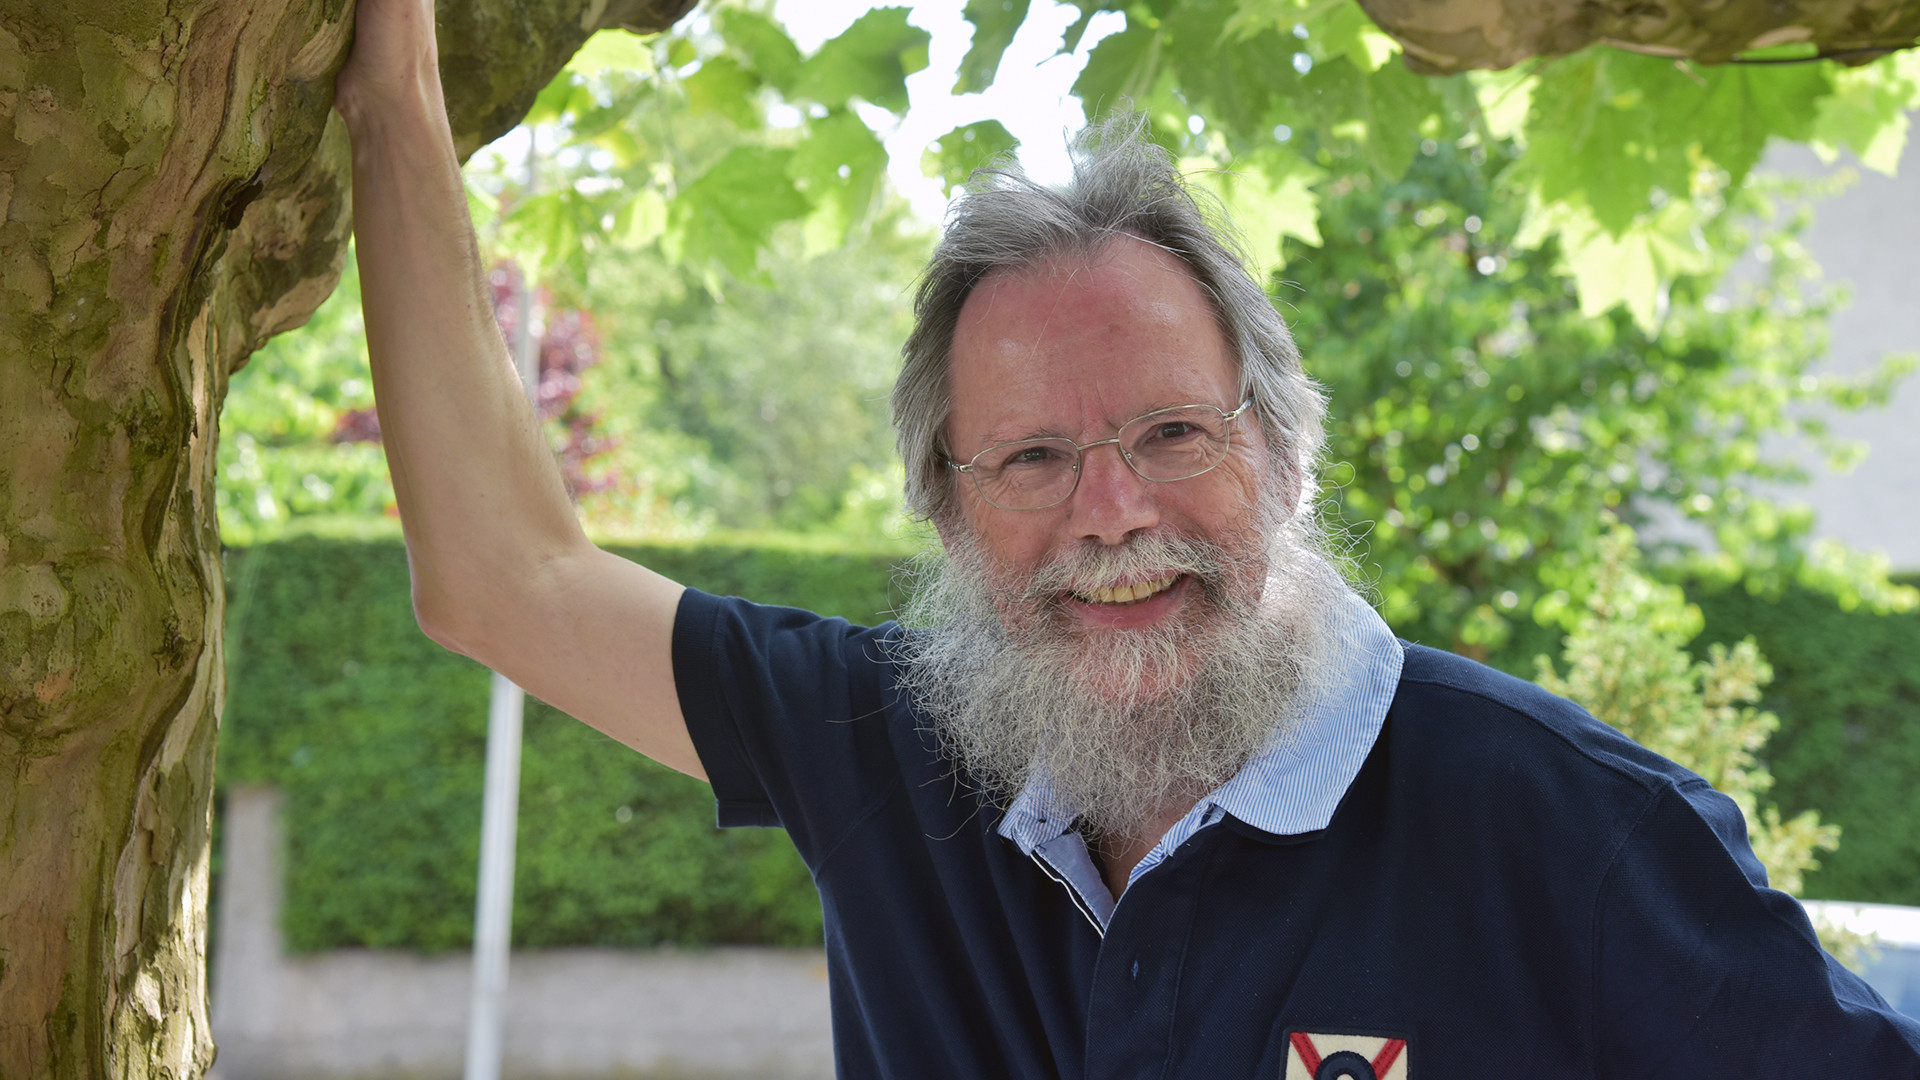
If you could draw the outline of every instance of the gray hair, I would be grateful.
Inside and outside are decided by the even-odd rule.
[[[1308,497],[1303,485],[1316,473],[1324,439],[1325,395],[1304,372],[1290,333],[1262,287],[1252,277],[1219,201],[1188,186],[1168,152],[1148,140],[1145,117],[1122,114],[1086,129],[1072,143],[1073,179],[1061,189],[1048,188],[1029,179],[1010,161],[977,171],[949,211],[944,233],[923,276],[915,300],[916,326],[903,348],[903,365],[891,398],[899,450],[906,467],[905,503],[915,516],[938,523],[947,520],[955,505],[944,431],[952,409],[949,382],[952,343],[960,312],[973,289],[992,273],[1026,267],[1060,256],[1091,256],[1122,235],[1155,244],[1181,260],[1210,299],[1222,333],[1239,360],[1242,399],[1251,398],[1276,463],[1288,480],[1292,504]]]

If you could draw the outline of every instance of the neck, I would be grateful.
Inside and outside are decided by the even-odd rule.
[[[1092,849],[1096,856],[1106,885],[1116,901],[1123,895],[1133,870],[1167,832],[1192,809],[1193,802],[1180,804],[1146,821],[1141,828],[1128,835],[1101,835],[1093,838]]]

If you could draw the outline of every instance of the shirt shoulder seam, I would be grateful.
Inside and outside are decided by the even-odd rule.
[[[1650,794],[1667,787],[1678,787],[1699,779],[1698,777],[1678,778],[1651,771],[1644,775],[1599,758],[1590,750],[1534,713],[1481,691],[1461,686],[1456,683],[1423,677],[1409,677],[1403,674],[1400,683],[1432,687],[1475,699],[1523,719],[1565,745],[1588,762],[1631,783]],[[1577,704],[1568,701],[1575,708],[1580,708]],[[1604,724],[1596,718],[1594,722]]]

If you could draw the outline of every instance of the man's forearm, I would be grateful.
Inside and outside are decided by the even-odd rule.
[[[581,541],[569,501],[496,326],[436,78],[427,70],[372,108],[344,108],[352,135],[356,242],[369,351],[383,438],[412,558],[415,608],[429,631],[466,652],[468,627],[495,624],[490,609],[513,602],[497,590],[521,582],[551,555]]]

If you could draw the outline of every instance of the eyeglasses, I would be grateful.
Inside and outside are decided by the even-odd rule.
[[[1170,482],[1194,477],[1212,470],[1225,459],[1230,448],[1233,421],[1252,405],[1251,397],[1230,413],[1204,403],[1155,410],[1126,422],[1114,437],[1079,445],[1065,437],[1036,438],[994,445],[975,455],[967,464],[947,463],[958,472],[970,474],[982,498],[991,505],[1008,510],[1044,509],[1064,501],[1076,490],[1085,450],[1111,443],[1119,450],[1122,459],[1135,474],[1150,482]]]

